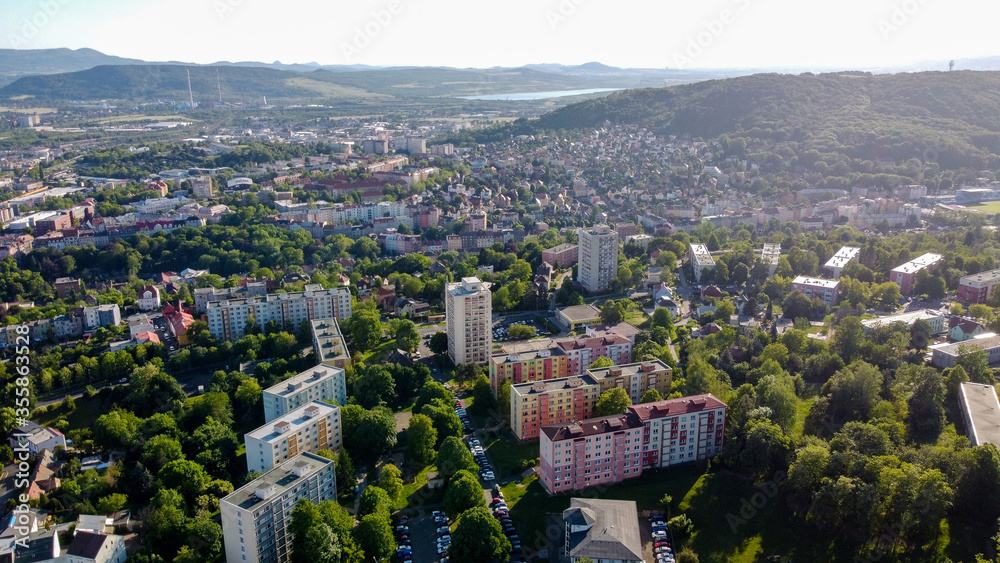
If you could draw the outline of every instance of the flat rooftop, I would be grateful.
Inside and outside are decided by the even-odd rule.
[[[934,351],[940,351],[941,353],[957,357],[959,354],[959,348],[963,346],[973,349],[978,349],[987,350],[1000,347],[1000,336],[992,333],[987,333],[965,341],[947,344],[930,347]]]
[[[690,253],[692,257],[699,265],[706,266],[710,266],[714,265],[714,260],[706,246],[703,244],[690,244]]]
[[[858,247],[843,246],[825,263],[825,267],[832,268],[840,268],[845,266],[849,262],[860,254],[861,249]]]
[[[569,243],[565,243],[546,249],[542,252],[561,253],[578,247],[578,245]]]
[[[351,291],[346,287],[342,286],[326,289],[317,284],[306,285],[307,291],[283,293],[274,293],[261,296],[223,300],[219,301],[212,301],[207,304],[207,308],[216,308],[288,300],[292,300],[310,297],[318,297],[326,295],[334,296],[346,294],[348,297]]]
[[[589,374],[585,374],[578,376],[572,376],[541,381],[523,383],[510,386],[512,395],[524,396],[582,387],[587,386],[594,386],[598,385],[598,380],[593,376]]]
[[[257,505],[280,496],[289,489],[293,488],[328,465],[333,465],[332,461],[312,453],[304,453],[289,459],[220,500],[248,511]],[[269,489],[272,485],[274,488],[273,493],[269,495],[267,499],[261,499],[256,493],[256,489]],[[300,467],[303,462],[311,465],[300,478],[294,471],[295,467]]]
[[[265,390],[264,393],[270,393],[275,395],[284,396],[297,392],[322,380],[328,377],[335,376],[344,371],[343,369],[325,365],[318,365],[279,383]]]
[[[796,284],[804,285],[814,287],[818,287],[826,289],[834,289],[839,285],[840,281],[838,280],[830,280],[826,279],[801,276],[797,276],[793,281],[793,285]]]
[[[600,318],[601,312],[597,307],[591,304],[587,304],[583,305],[579,305],[566,307],[558,310],[559,312],[571,321],[576,322],[586,321]]]
[[[867,319],[861,321],[864,326],[870,328],[889,325],[896,322],[900,322],[907,325],[912,324],[919,320],[927,320],[939,318],[943,318],[945,316],[939,312],[928,310],[915,311],[888,315]]]
[[[780,259],[781,253],[781,245],[776,243],[765,243],[761,252],[762,259],[765,263],[772,264],[777,264]]]
[[[943,259],[942,255],[934,253],[926,253],[926,254],[892,269],[892,272],[907,273],[915,272],[930,266]]]
[[[319,362],[322,363],[326,361],[341,358],[349,358],[350,356],[345,339],[335,318],[310,321],[314,342],[314,351]]]
[[[264,441],[270,441],[280,436],[293,434],[303,427],[334,412],[339,412],[339,407],[320,401],[314,401],[279,417],[248,433],[244,436]],[[274,428],[283,422],[288,425],[283,432],[276,432]]]
[[[606,367],[602,368],[588,369],[587,373],[598,379],[604,379],[610,377],[625,377],[643,373],[671,372],[672,368],[659,359],[647,361]]]
[[[968,429],[970,440],[974,446],[989,443],[1000,446],[1000,404],[994,386],[969,382],[962,382],[960,389],[960,398],[962,405],[972,422],[972,427]]]
[[[965,276],[960,279],[960,284],[978,283],[983,284],[988,284],[1000,282],[1000,268],[988,271]]]

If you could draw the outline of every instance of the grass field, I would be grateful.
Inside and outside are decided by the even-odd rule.
[[[66,418],[70,428],[92,428],[98,417],[110,410],[111,405],[104,405],[99,395],[88,398],[84,396],[75,400],[75,409],[70,412],[61,404],[50,408],[43,414],[32,417],[37,423],[43,426],[53,426],[59,418]]]
[[[489,455],[498,471],[497,477],[501,479],[508,477],[513,474],[521,472],[520,466],[525,460],[539,458],[539,446],[537,442],[524,444],[520,444],[505,430],[502,436],[485,441],[484,449]]]
[[[981,211],[989,214],[993,214],[1000,213],[1000,201],[994,201],[975,206],[969,206],[969,208]]]

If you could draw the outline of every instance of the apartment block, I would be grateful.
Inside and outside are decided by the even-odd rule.
[[[234,341],[242,337],[249,317],[253,317],[258,326],[262,327],[272,321],[296,331],[303,321],[334,318],[341,320],[348,318],[352,314],[351,295],[349,289],[343,286],[327,289],[318,284],[305,285],[305,291],[297,292],[268,294],[264,296],[208,302],[206,308],[209,330],[216,339]]]
[[[707,459],[722,452],[727,405],[711,394],[704,394],[630,406],[627,411],[635,414],[643,423],[643,466],[660,468]]]
[[[890,281],[899,285],[901,294],[908,295],[912,293],[916,272],[926,269],[930,272],[936,271],[943,259],[943,255],[932,253],[927,253],[915,259],[894,268],[890,272]]]
[[[540,427],[555,424],[561,424],[590,417],[600,393],[600,386],[598,381],[588,374],[516,385],[510,387],[511,401],[511,427],[516,437],[521,440],[531,440],[539,438]]]
[[[824,264],[824,270],[828,272],[833,279],[840,279],[843,270],[850,261],[858,258],[862,249],[858,247],[843,246]]]
[[[644,424],[633,412],[542,427],[540,437],[540,479],[544,488],[551,493],[583,489],[591,486],[612,484],[640,476],[642,472],[642,459]]]
[[[220,510],[227,563],[286,563],[290,561],[292,536],[289,530],[292,512],[301,498],[316,504],[328,500],[336,500],[335,463],[312,453],[304,453],[289,459],[220,500]]]
[[[590,229],[582,229],[578,231],[579,245],[579,256],[577,280],[588,292],[600,292],[609,289],[612,281],[617,274],[619,253],[618,234],[606,225],[598,225]]]
[[[609,485],[640,476],[646,468],[660,468],[707,459],[721,452],[724,438],[726,405],[710,394],[705,394],[630,406],[624,414],[574,421],[568,423],[544,426],[540,436],[540,482],[549,493],[578,490],[597,485]]]
[[[989,365],[1000,363],[1000,336],[992,333],[986,333],[961,342],[931,346],[932,355],[931,364],[935,367],[942,369],[956,367],[958,356],[965,350],[972,352],[982,350],[986,352]]]
[[[194,297],[197,313],[207,313],[208,303],[214,301],[223,301],[231,299],[261,297],[267,295],[267,283],[263,281],[256,281],[247,283],[238,287],[220,289],[211,287],[205,288],[198,288],[194,290]]]
[[[670,394],[672,378],[672,369],[659,359],[647,361],[601,368],[590,369],[586,372],[598,381],[601,393],[616,387],[625,389],[628,393],[633,404],[639,403],[642,396],[647,390],[656,389],[662,397]]]
[[[542,261],[553,266],[566,267],[570,267],[578,263],[579,259],[579,246],[573,244],[565,243],[560,245],[544,250],[542,254]]]
[[[831,307],[838,302],[839,280],[832,280],[817,278],[813,278],[802,276],[797,276],[792,283],[792,291],[798,290],[811,299],[816,297]]]
[[[601,393],[614,387],[624,388],[635,403],[647,389],[656,389],[662,394],[669,394],[672,372],[671,368],[660,360],[589,370],[583,375],[511,385],[510,425],[515,435],[521,440],[532,440],[538,438],[540,430],[545,425],[561,424],[590,417]]]
[[[895,323],[901,323],[908,327],[921,320],[927,322],[931,327],[931,334],[935,335],[944,333],[948,330],[945,316],[937,311],[929,310],[922,310],[882,316],[861,320],[862,324],[866,332],[882,327],[888,327]]]
[[[632,354],[633,342],[626,337],[616,334],[610,334],[606,336],[561,340],[556,343],[557,348],[564,354],[567,360],[567,375],[578,375],[584,373],[591,364],[602,356],[608,358],[616,365],[630,363]]]
[[[321,401],[315,401],[277,418],[245,435],[246,452],[248,471],[268,471],[301,453],[315,453],[322,449],[338,451],[342,448],[342,440],[340,408]]]
[[[311,327],[314,353],[318,363],[339,368],[343,368],[352,365],[351,357],[345,339],[335,318],[315,320],[310,322]]]
[[[781,253],[781,245],[776,243],[765,243],[762,248],[761,255],[762,262],[768,267],[768,276],[773,276],[775,273],[780,261]]]
[[[347,405],[347,397],[345,373],[343,369],[325,365],[318,365],[279,383],[263,391],[263,402],[266,422],[270,422],[283,415],[315,401],[334,401],[339,405]]]
[[[209,199],[213,197],[213,187],[212,178],[209,176],[201,176],[188,179],[190,180],[192,194],[197,198],[204,199]]]
[[[463,363],[487,364],[492,350],[492,293],[489,288],[491,284],[480,281],[477,277],[467,277],[456,283],[446,284],[445,294],[446,316],[449,356],[456,365]]]
[[[988,443],[1000,446],[1000,403],[994,386],[971,382],[962,382],[960,388],[960,394],[959,401],[971,445],[978,446]]]
[[[569,374],[567,370],[568,357],[558,348],[528,351],[515,354],[495,354],[490,356],[489,369],[489,375],[492,388],[495,394],[505,381],[517,384],[567,377]]]
[[[700,282],[703,270],[714,268],[715,264],[713,258],[706,245],[691,243],[689,250],[689,259],[692,265],[696,282]]]
[[[962,277],[959,282],[957,293],[957,298],[962,301],[971,304],[975,303],[984,304],[993,294],[1000,282],[1000,269],[996,269]]]
[[[138,294],[137,303],[140,311],[147,311],[160,310],[161,302],[159,291],[155,286],[149,285],[142,287]]]

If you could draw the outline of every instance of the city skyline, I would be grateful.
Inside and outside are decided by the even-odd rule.
[[[787,0],[726,0],[682,6],[647,2],[610,6],[588,0],[512,1],[499,10],[448,0],[373,0],[335,7],[308,0],[288,0],[279,12],[257,0],[149,0],[140,4],[118,0],[106,0],[97,5],[69,0],[38,0],[34,2],[0,1],[0,47],[23,49],[60,48],[91,48],[112,55],[154,61],[178,61],[202,64],[242,61],[387,66],[514,67],[530,64],[581,64],[592,62],[627,68],[730,68],[873,69],[957,59],[956,68],[962,68],[962,60],[1000,55],[992,41],[989,26],[1000,7],[981,0],[968,0],[947,4],[918,0],[849,0],[833,5],[805,5]]]

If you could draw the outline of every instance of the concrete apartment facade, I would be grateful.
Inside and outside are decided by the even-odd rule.
[[[861,249],[857,247],[843,246],[824,264],[824,270],[834,279],[840,279],[843,270],[850,261],[856,259],[860,255]]]
[[[339,405],[347,405],[347,395],[345,373],[343,369],[320,364],[277,384],[263,391],[263,401],[265,416],[265,422],[270,422],[283,415],[315,401],[324,401],[333,400]]]
[[[288,529],[295,506],[301,498],[316,503],[336,499],[336,479],[334,462],[312,453],[304,453],[289,459],[219,501],[224,543],[227,563],[286,563],[290,561],[292,536]]]
[[[318,363],[339,368],[343,368],[352,365],[351,357],[343,334],[336,319],[331,318],[327,319],[313,320],[310,323],[311,327],[314,353]]]
[[[578,231],[579,245],[579,257],[577,281],[588,291],[592,293],[601,292],[609,289],[618,269],[618,234],[606,225],[597,225],[589,229],[582,229]]]
[[[818,298],[828,305],[832,306],[837,304],[838,298],[840,281],[817,278],[813,278],[802,276],[797,276],[792,283],[792,291],[798,290],[811,299]]]
[[[313,401],[307,405],[297,408],[246,434],[245,440],[248,471],[268,471],[301,453],[315,453],[322,449],[338,451],[342,448],[342,438],[340,408],[321,401]]]
[[[941,254],[927,253],[915,259],[894,268],[890,272],[890,281],[898,285],[902,295],[910,295],[913,289],[916,273],[925,269],[929,272],[933,272],[937,270],[943,258]]]
[[[221,340],[236,341],[243,336],[247,321],[252,316],[259,327],[263,328],[267,323],[273,321],[284,327],[289,327],[294,331],[306,320],[335,318],[343,320],[351,316],[352,310],[350,289],[343,286],[324,290],[320,284],[306,285],[305,292],[275,293],[257,297],[208,302],[206,308],[209,330],[216,339]]]
[[[487,364],[492,350],[492,293],[489,288],[491,284],[483,282],[476,277],[463,278],[460,282],[447,284],[445,290],[446,319],[449,356],[456,365],[463,363]]]
[[[1000,406],[995,387],[991,385],[969,382],[961,382],[959,401],[972,447],[989,443],[1000,446]]]
[[[993,270],[965,276],[960,279],[956,297],[961,301],[971,304],[985,304],[993,294],[997,286],[1000,285],[1000,269]]]
[[[704,270],[713,268],[715,264],[714,260],[705,244],[699,244],[691,243],[689,250],[689,259],[693,269],[696,283],[700,283],[701,277]]]

